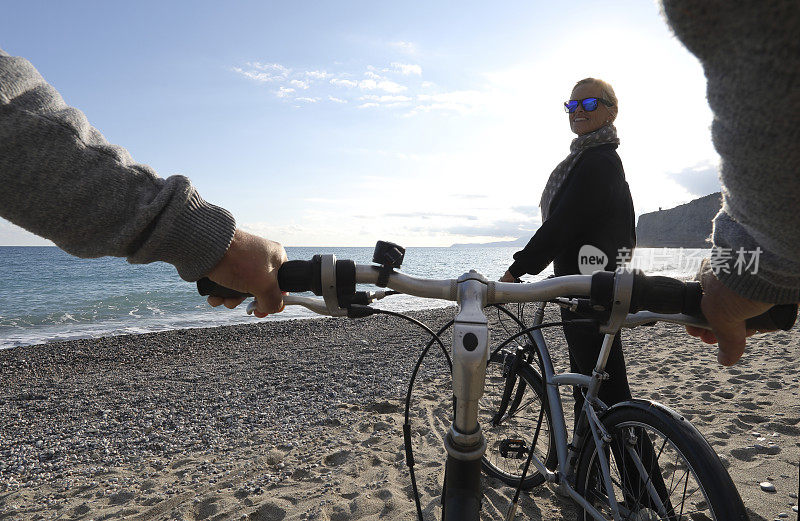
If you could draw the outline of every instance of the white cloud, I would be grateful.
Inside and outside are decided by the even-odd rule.
[[[414,75],[421,76],[422,72],[421,66],[414,64],[405,64],[397,62],[393,62],[391,65],[395,71],[397,71],[404,75]]]
[[[276,63],[247,62],[246,66],[232,68],[236,73],[254,81],[276,84],[278,90],[274,91],[276,97],[285,101],[293,100],[342,104],[353,103],[354,107],[371,108],[379,105],[385,109],[406,110],[405,116],[440,111],[466,113],[486,104],[491,93],[471,90],[440,91],[433,82],[423,80],[421,65],[402,61],[392,61],[389,66],[377,67],[369,64],[359,71],[347,70],[345,63],[334,63],[336,70],[294,70],[289,67]],[[293,99],[291,95],[303,91],[303,97]]]
[[[258,62],[248,62],[245,64],[256,69],[271,72],[277,75],[285,77],[288,76],[291,71],[292,70],[280,64],[274,63],[265,64]]]
[[[376,81],[375,79],[366,79],[358,82],[358,87],[363,90],[380,90],[391,93],[399,93],[408,90],[408,87],[389,80]]]
[[[401,52],[408,54],[416,54],[418,51],[417,45],[411,42],[401,41],[397,41],[393,42],[389,42],[389,46]]]
[[[407,96],[387,95],[378,96],[376,95],[365,95],[359,98],[360,100],[369,101],[373,101],[383,103],[409,102],[413,99]]]
[[[305,90],[309,88],[309,83],[306,81],[298,80],[294,79],[296,80],[291,80],[289,83],[295,87]]]
[[[470,90],[468,91],[456,91],[433,94],[419,94],[416,99],[418,103],[412,113],[438,111],[447,111],[465,113],[487,106],[492,96],[490,92],[482,91]]]
[[[308,77],[314,79],[325,79],[331,76],[330,75],[330,74],[324,71],[318,71],[314,70],[316,71],[306,71],[305,74]]]
[[[246,71],[238,67],[233,69],[234,71],[248,78],[261,82],[266,82],[273,81],[274,77],[268,74],[259,72],[251,71]]]
[[[366,80],[362,80],[358,82],[358,87],[363,90],[373,90],[377,88],[378,83],[376,80],[372,79],[368,79]]]
[[[290,75],[291,70],[279,64],[274,63],[268,64],[263,64],[259,62],[249,62],[245,64],[249,70],[238,67],[233,68],[234,71],[256,81],[263,82],[283,81]]]
[[[345,87],[354,87],[358,86],[358,82],[350,80],[334,78],[330,80],[331,84],[336,86]]]

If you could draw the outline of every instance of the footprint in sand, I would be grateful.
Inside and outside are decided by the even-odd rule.
[[[91,510],[87,503],[84,503],[74,508],[72,513],[72,517],[78,517],[82,516],[86,514]]]
[[[771,422],[766,425],[768,429],[781,434],[792,436],[796,436],[800,435],[800,429],[796,426],[786,424],[782,422]]]
[[[776,445],[770,445],[766,446],[760,445],[755,446],[731,450],[731,455],[738,460],[749,462],[754,460],[757,455],[775,455],[781,453],[781,448]]]
[[[287,511],[276,503],[270,502],[262,505],[248,516],[248,521],[281,521],[286,517]]]
[[[758,414],[750,413],[742,413],[737,415],[737,419],[747,424],[758,424],[767,422],[769,419],[766,417]]]
[[[313,477],[312,473],[307,469],[296,469],[292,474],[292,479],[299,480],[309,479],[309,478]]]
[[[123,505],[127,503],[136,497],[136,493],[129,491],[121,491],[117,493],[110,496],[109,499],[111,505]]]
[[[368,412],[376,412],[382,414],[389,414],[396,413],[401,411],[401,406],[387,401],[377,402],[369,405],[364,409]]]
[[[739,374],[739,378],[744,380],[751,381],[761,379],[762,375],[758,373],[744,373],[740,375]]]
[[[328,455],[324,457],[323,461],[325,465],[330,466],[339,466],[345,463],[349,460],[351,455],[351,451],[346,450],[342,450]]]
[[[371,447],[374,445],[383,441],[381,437],[375,436],[371,436],[362,442],[361,441],[361,446],[366,447]]]
[[[195,507],[195,519],[202,520],[208,519],[219,511],[219,506],[217,503],[219,498],[213,497],[200,501]]]

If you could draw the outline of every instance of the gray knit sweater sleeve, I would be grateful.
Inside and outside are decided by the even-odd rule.
[[[663,11],[678,38],[697,56],[703,65],[707,79],[707,97],[714,114],[712,132],[714,144],[722,159],[723,208],[714,220],[713,242],[717,248],[713,258],[721,268],[716,274],[724,284],[745,297],[766,302],[783,303],[800,301],[800,129],[796,114],[800,101],[800,0],[702,0],[662,0]],[[753,274],[753,267],[741,270],[735,265],[739,248],[747,252],[762,250],[758,258],[758,270]]]
[[[121,256],[133,264],[163,261],[173,264],[183,279],[193,281],[203,276],[219,262],[229,246],[235,229],[235,221],[229,212],[203,200],[186,177],[176,175],[163,180],[148,166],[135,163],[125,149],[109,144],[99,132],[91,126],[82,112],[66,105],[57,91],[50,86],[27,60],[10,56],[0,49],[0,194],[0,216],[36,234],[51,240],[67,252],[80,257]]]

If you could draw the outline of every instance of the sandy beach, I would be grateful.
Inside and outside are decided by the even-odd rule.
[[[415,520],[402,444],[403,405],[409,376],[425,338],[406,322],[393,317],[377,316],[358,320],[336,319],[295,320],[74,341],[0,350],[0,520],[329,520]],[[726,369],[716,362],[715,349],[687,336],[679,326],[656,325],[622,333],[633,395],[666,403],[689,418],[724,459],[753,520],[796,519],[800,433],[800,336],[797,330],[753,337],[740,364]],[[450,420],[450,386],[442,355],[432,353],[420,374],[412,408],[417,475],[426,519],[439,519],[443,460],[442,437]],[[517,519],[573,520],[577,508],[545,484],[523,495]],[[501,519],[514,491],[497,480],[484,478],[483,519]],[[436,329],[452,317],[452,308],[411,313]],[[553,341],[558,367],[566,368],[565,348],[556,330],[545,335]],[[762,490],[761,481],[774,484],[774,492]],[[494,336],[499,341],[503,329],[495,324]]]

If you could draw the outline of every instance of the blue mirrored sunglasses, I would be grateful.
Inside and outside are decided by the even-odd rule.
[[[580,100],[570,100],[564,103],[565,111],[568,113],[574,113],[580,103],[582,105],[584,110],[588,112],[596,110],[598,106],[598,102],[601,102],[607,106],[613,106],[612,103],[602,98],[591,97]]]

